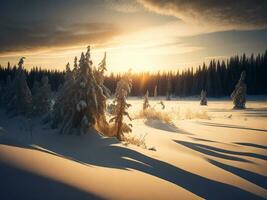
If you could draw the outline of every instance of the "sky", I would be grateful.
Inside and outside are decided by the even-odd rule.
[[[16,64],[21,56],[26,57],[25,67],[30,68],[35,66],[50,69],[64,69],[67,62],[73,63],[74,56],[79,57],[82,51],[86,51],[86,46],[91,45],[93,62],[96,66],[101,60],[105,51],[107,54],[107,65],[109,72],[121,72],[130,69],[137,72],[143,71],[174,70],[190,67],[196,67],[203,62],[207,62],[211,59],[225,59],[231,55],[252,54],[263,53],[267,48],[267,0],[241,0],[237,1],[227,0],[222,1],[206,0],[70,0],[0,0],[0,64],[6,67],[8,60],[12,65]]]

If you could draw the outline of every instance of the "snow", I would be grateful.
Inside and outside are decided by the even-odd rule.
[[[199,101],[178,99],[170,101],[164,101],[165,109],[159,104],[160,99],[149,98],[150,105],[156,109],[170,115],[173,123],[167,124],[158,120],[136,119],[132,121],[133,127],[132,135],[140,136],[145,135],[146,149],[130,144],[126,146],[119,142],[114,138],[108,138],[99,135],[92,130],[89,134],[80,136],[72,135],[61,135],[41,124],[39,119],[30,120],[20,117],[9,118],[4,112],[0,110],[0,125],[6,132],[0,134],[0,199],[140,199],[262,199],[267,197],[267,100],[256,101],[253,96],[253,100],[246,103],[247,110],[232,110],[233,102],[223,99],[208,99],[208,106],[200,106]],[[143,107],[143,99],[132,98],[127,102],[133,105],[129,109],[130,116],[135,116]]]
[[[81,110],[86,108],[87,107],[87,103],[83,100],[80,100],[78,104],[76,106],[76,110],[80,112]]]

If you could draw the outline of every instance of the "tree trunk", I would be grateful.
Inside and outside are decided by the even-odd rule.
[[[122,121],[122,117],[120,116],[119,120],[118,118],[117,131],[117,135],[116,135],[118,140],[121,141],[122,141],[121,135]]]

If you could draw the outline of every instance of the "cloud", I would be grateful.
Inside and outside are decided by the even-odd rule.
[[[222,1],[208,0],[146,0],[137,0],[150,10],[166,15],[172,15],[187,22],[215,26],[224,26],[230,28],[258,28],[267,27],[267,0],[241,0],[239,1],[227,0]]]
[[[5,20],[4,22],[0,22],[1,29],[0,36],[0,54],[4,54],[12,52],[23,51],[27,51],[36,49],[57,48],[73,46],[77,45],[98,44],[102,44],[108,41],[113,37],[121,33],[120,28],[112,24],[106,23],[76,23],[72,24],[60,23],[50,23],[43,21],[38,21],[27,23],[22,24],[17,22],[13,22]]]
[[[142,11],[144,9],[137,1],[129,0],[104,0],[104,2],[103,2],[108,8],[113,9],[116,11],[124,13],[134,13]]]
[[[203,57],[212,57],[220,55],[228,55],[226,56],[245,53],[248,54],[255,53],[255,54],[264,52],[266,50],[267,42],[267,29],[258,29],[256,30],[236,30],[216,32],[212,33],[208,33],[191,36],[184,36],[179,40],[190,46],[202,47],[202,50],[197,53],[200,55]]]
[[[111,20],[106,20],[107,16],[100,12],[100,8],[99,5],[104,1],[94,0],[56,0],[58,1],[48,0],[44,1],[40,0],[29,0],[25,1],[17,0],[2,0],[0,8],[0,25],[1,29],[0,34],[0,54],[5,55],[20,51],[42,50],[62,48],[92,44],[100,45],[112,40],[112,38],[124,32],[121,25]],[[107,11],[103,7],[101,10]]]

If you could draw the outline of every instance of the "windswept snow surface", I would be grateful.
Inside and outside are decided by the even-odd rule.
[[[173,122],[169,124],[156,120],[136,119],[132,121],[133,127],[133,134],[137,137],[146,135],[145,140],[147,148],[155,147],[156,151],[152,151],[132,145],[123,145],[114,138],[105,138],[93,131],[83,136],[57,134],[57,130],[52,130],[40,123],[40,119],[28,120],[22,117],[9,118],[2,110],[0,114],[0,127],[4,128],[6,132],[0,135],[0,199],[141,199],[262,199],[267,198],[267,101],[248,101],[246,110],[232,110],[232,102],[225,100],[217,100],[208,101],[208,106],[200,106],[197,100],[180,100],[164,101],[166,109],[161,111],[171,116]],[[131,116],[136,116],[141,109],[143,101],[135,98],[128,101],[132,104],[130,111]],[[156,110],[161,110],[160,100],[154,100],[150,98],[150,103]]]

